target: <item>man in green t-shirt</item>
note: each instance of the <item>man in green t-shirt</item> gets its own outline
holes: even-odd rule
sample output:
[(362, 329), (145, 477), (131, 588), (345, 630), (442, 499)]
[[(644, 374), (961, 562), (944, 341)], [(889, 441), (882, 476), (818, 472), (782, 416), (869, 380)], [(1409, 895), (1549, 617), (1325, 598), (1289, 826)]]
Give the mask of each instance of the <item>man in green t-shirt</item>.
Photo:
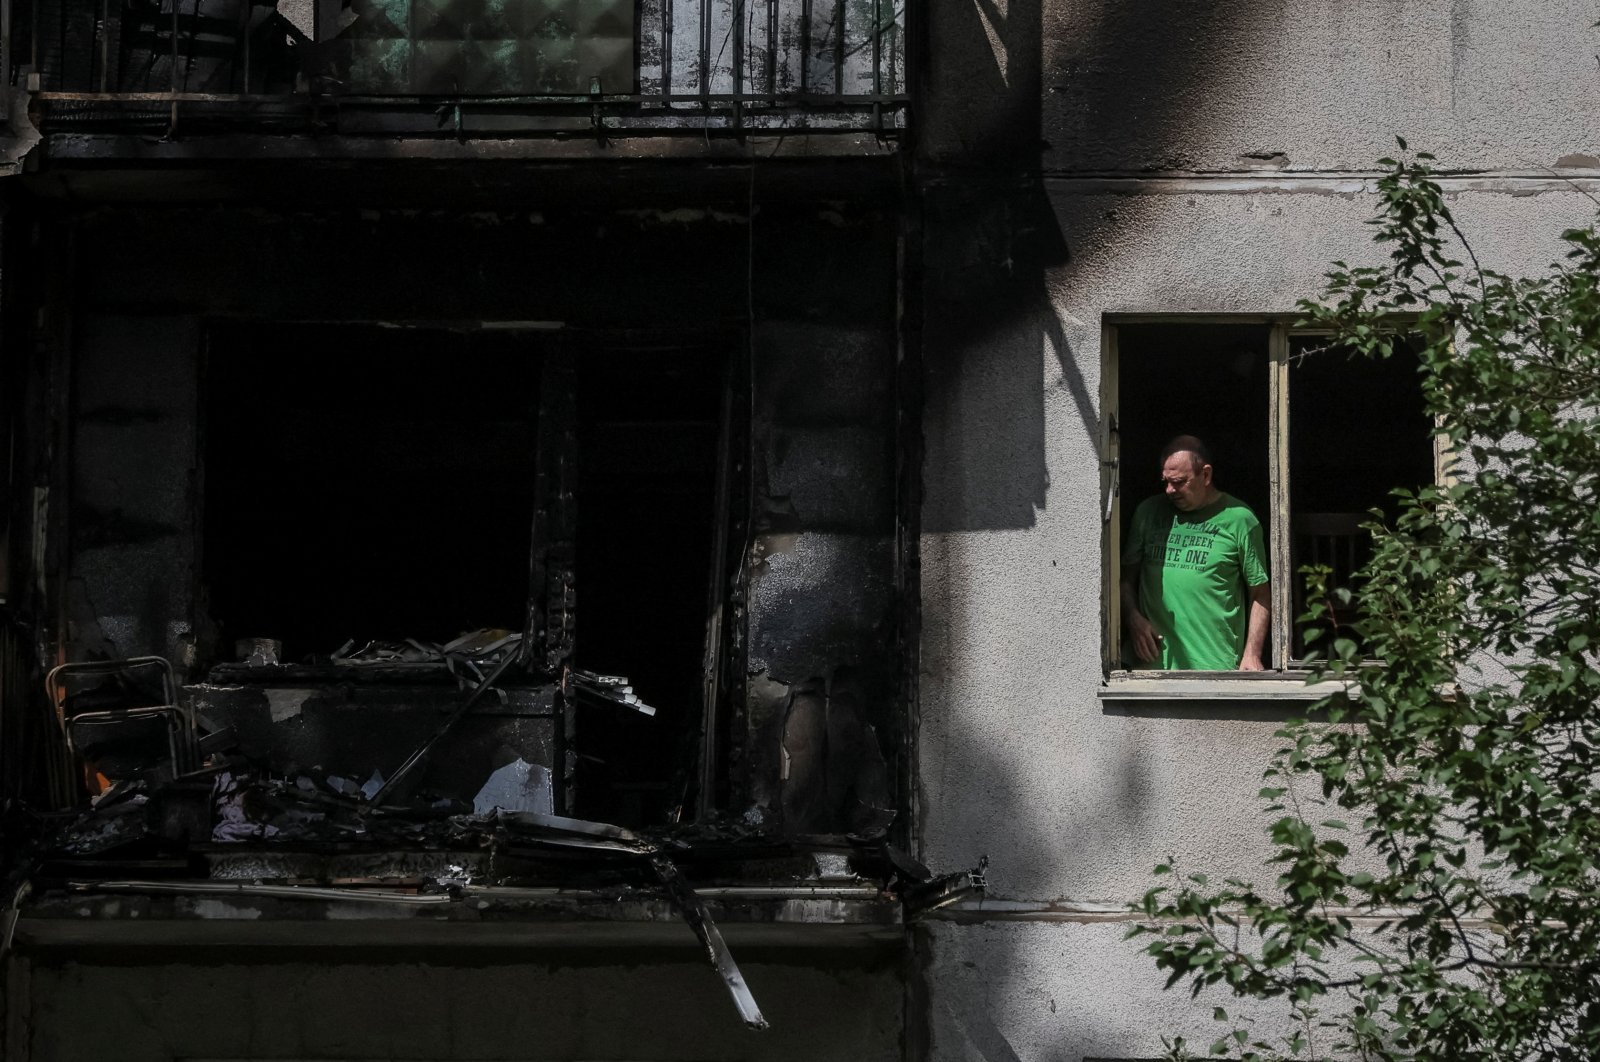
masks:
[(1214, 487), (1211, 459), (1205, 445), (1194, 436), (1180, 435), (1165, 447), (1160, 458), (1164, 495), (1148, 498), (1137, 507), (1122, 555), (1121, 609), (1137, 666), (1193, 670), (1261, 670), (1270, 617), (1270, 596), (1261, 525), (1246, 504)]

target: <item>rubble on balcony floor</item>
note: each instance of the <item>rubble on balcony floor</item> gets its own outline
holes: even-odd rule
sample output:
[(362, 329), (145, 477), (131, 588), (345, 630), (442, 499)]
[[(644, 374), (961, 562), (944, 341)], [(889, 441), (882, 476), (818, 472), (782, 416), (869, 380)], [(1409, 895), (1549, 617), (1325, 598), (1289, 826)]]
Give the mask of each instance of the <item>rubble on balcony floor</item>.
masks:
[[(747, 1026), (766, 1027), (717, 921), (847, 924), (887, 933), (926, 909), (982, 887), (981, 870), (939, 879), (888, 845), (881, 826), (867, 836), (782, 838), (740, 817), (638, 831), (561, 815), (552, 765), (519, 755), (488, 773), (474, 791), (441, 789), (418, 765), (491, 692), (511, 709), (530, 692), (500, 690), (501, 677), (518, 662), (519, 634), (489, 631), (437, 646), (424, 643), (345, 645), (327, 665), (343, 670), (447, 669), (467, 692), (452, 691), (453, 709), (440, 700), (429, 710), (446, 715), (403, 762), (369, 772), (285, 764), (253, 753), (237, 730), (201, 713), (194, 741), (201, 763), (130, 771), (77, 812), (41, 831), (22, 878), (32, 890), (30, 926), (143, 916), (146, 921), (223, 918), (191, 899), (222, 896), (256, 905), (243, 918), (281, 921), (331, 916), (328, 907), (357, 902), (462, 924), (484, 917), (550, 923), (655, 923), (672, 912), (691, 930)], [(558, 717), (561, 704), (610, 704), (653, 715), (622, 678), (568, 670), (557, 683), (544, 683), (543, 720)], [(141, 906), (127, 909), (118, 898), (139, 897)], [(266, 662), (253, 670), (284, 670), (290, 666)]]
[[(210, 779), (129, 783), (107, 794), (37, 846), (32, 882), (48, 913), (51, 897), (226, 895), (285, 902), (389, 904), (483, 910), (495, 901), (538, 899), (546, 905), (545, 916), (595, 919), (595, 906), (667, 902), (691, 929), (747, 1026), (767, 1026), (707, 903), (684, 870), (715, 880), (763, 880), (836, 904), (842, 896), (878, 910), (892, 927), (926, 903), (982, 886), (975, 873), (938, 880), (876, 838), (813, 839), (810, 844), (777, 841), (751, 828), (729, 823), (643, 832), (531, 810), (467, 811), (460, 802), (441, 798), (428, 806), (376, 807), (336, 775), (279, 777), (248, 768), (217, 770)], [(714, 889), (723, 910), (739, 910), (763, 896), (760, 885)], [(836, 909), (818, 909), (814, 921), (837, 919)]]

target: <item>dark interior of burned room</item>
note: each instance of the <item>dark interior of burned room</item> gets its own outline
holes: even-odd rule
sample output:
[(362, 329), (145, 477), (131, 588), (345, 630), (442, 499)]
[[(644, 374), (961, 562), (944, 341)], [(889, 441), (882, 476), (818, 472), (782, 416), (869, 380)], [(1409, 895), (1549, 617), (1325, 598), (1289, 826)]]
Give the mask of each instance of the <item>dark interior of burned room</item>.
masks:
[(539, 445), (541, 367), (558, 351), (576, 364), (574, 667), (626, 677), (657, 715), (587, 704), (577, 712), (576, 812), (629, 825), (660, 820), (677, 798), (700, 708), (724, 388), (725, 351), (715, 342), (632, 343), (538, 333), (386, 328), (360, 325), (253, 325), (216, 329), (209, 342), (205, 377), (203, 569), (218, 661), (230, 661), (235, 639), (277, 638), (287, 663), (320, 665), (343, 646), (377, 640), (441, 643), (481, 627), (522, 630), (527, 615)]
[(354, 326), (252, 326), (217, 330), (210, 339), (206, 369), (203, 553), (211, 619), (218, 625), (220, 654), (226, 659), (236, 638), (278, 638), (287, 662), (332, 654), (348, 640), (448, 639), (484, 626), (520, 630), (526, 606), (539, 363), (537, 350), (508, 337)]
[(658, 709), (654, 718), (621, 709), (593, 708), (579, 712), (576, 787), (587, 814), (603, 820), (630, 823), (659, 821), (682, 794), (676, 768), (694, 761), (706, 639), (714, 532), (719, 509), (716, 488), (724, 389), (724, 352), (718, 345), (677, 342), (646, 346), (593, 346), (578, 362), (578, 450), (576, 563), (578, 604), (574, 659), (584, 669), (628, 676), (641, 696)]

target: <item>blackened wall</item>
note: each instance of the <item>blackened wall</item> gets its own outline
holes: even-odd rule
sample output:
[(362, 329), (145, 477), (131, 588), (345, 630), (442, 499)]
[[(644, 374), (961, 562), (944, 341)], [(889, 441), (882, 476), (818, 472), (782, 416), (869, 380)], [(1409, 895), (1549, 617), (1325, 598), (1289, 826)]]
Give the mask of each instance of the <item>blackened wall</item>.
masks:
[(180, 665), (192, 650), (195, 541), (192, 531), (195, 480), (201, 323), (194, 316), (97, 313), (83, 317), (78, 331), (71, 424), (73, 461), (70, 527), (72, 560), (66, 595), (73, 657), (160, 654)]
[[(894, 319), (896, 297), (895, 227), (891, 219), (879, 217), (867, 231), (838, 211), (828, 213), (826, 240), (807, 238), (793, 229), (773, 242), (803, 245), (802, 271), (820, 283), (770, 291), (754, 336), (754, 447), (755, 522), (749, 555), (748, 739), (748, 799), (761, 817), (778, 817), (792, 833), (837, 833), (886, 827), (895, 815), (890, 766), (897, 746), (894, 533), (897, 519), (894, 462), (896, 335), (872, 322)], [(861, 246), (888, 247), (890, 254), (855, 258)]]

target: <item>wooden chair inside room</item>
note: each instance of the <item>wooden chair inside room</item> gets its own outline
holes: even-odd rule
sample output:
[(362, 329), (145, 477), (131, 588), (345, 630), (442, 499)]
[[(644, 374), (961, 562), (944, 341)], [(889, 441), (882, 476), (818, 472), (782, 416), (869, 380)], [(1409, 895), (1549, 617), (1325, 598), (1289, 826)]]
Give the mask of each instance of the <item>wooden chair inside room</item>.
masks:
[[(1361, 526), (1371, 518), (1365, 512), (1310, 512), (1293, 514), (1290, 521), (1293, 549), (1293, 619), (1298, 620), (1307, 606), (1305, 577), (1300, 570), (1306, 566), (1324, 566), (1331, 570), (1326, 584), (1329, 592), (1343, 587), (1354, 591), (1353, 578), (1368, 556), (1370, 536)], [(1353, 597), (1350, 605), (1335, 607), (1333, 628), (1318, 643), (1324, 643), (1341, 634), (1349, 635), (1348, 627), (1355, 619), (1355, 605)], [(1294, 651), (1297, 656), (1305, 656), (1308, 648), (1297, 626)]]

